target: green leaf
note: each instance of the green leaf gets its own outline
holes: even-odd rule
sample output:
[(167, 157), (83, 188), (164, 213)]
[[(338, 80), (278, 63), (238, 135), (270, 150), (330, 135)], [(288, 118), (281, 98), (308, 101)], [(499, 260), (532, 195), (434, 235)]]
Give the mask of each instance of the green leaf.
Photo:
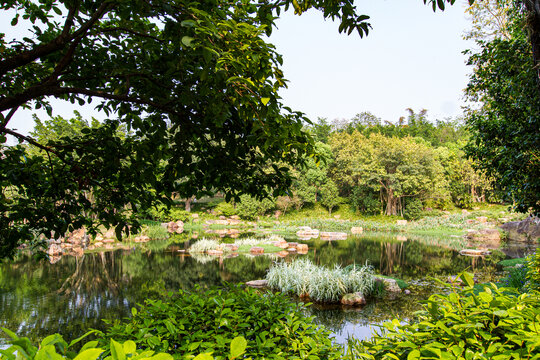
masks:
[(270, 98), (266, 97), (265, 97), (261, 98), (261, 100), (262, 104), (266, 106), (267, 104), (270, 100)]
[(195, 39), (189, 36), (183, 36), (181, 40), (181, 41), (184, 45), (188, 47), (192, 47), (191, 43)]
[(89, 349), (82, 352), (77, 355), (73, 360), (94, 360), (98, 358), (101, 353), (103, 353), (103, 350), (99, 348), (92, 348), (94, 349)]
[(123, 349), (125, 354), (132, 354), (136, 353), (136, 345), (134, 341), (128, 340), (123, 343)]
[(122, 345), (114, 340), (115, 339), (111, 339), (110, 346), (111, 355), (114, 360), (125, 360), (125, 354)]
[(464, 272), (460, 274), (459, 278), (460, 278), (468, 285), (466, 286), (473, 287), (474, 285), (474, 280), (470, 273), (466, 272)]
[(210, 354), (206, 353), (203, 353), (198, 355), (192, 360), (214, 360), (214, 359)]
[(230, 359), (234, 359), (237, 358), (245, 352), (247, 346), (247, 342), (245, 338), (240, 336), (235, 338), (231, 341), (230, 350)]
[(20, 338), (13, 332), (5, 328), (1, 328), (11, 339), (16, 340)]
[(421, 358), (420, 357), (420, 351), (419, 351), (415, 349), (408, 354), (407, 359), (408, 360), (412, 360)]

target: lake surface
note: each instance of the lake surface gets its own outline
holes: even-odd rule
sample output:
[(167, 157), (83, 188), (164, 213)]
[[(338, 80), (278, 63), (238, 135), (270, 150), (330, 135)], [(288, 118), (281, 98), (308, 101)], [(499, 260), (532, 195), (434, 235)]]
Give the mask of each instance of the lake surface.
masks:
[[(504, 257), (503, 253), (487, 258), (462, 257), (455, 249), (457, 238), (442, 238), (410, 237), (405, 240), (402, 233), (399, 242), (396, 235), (366, 234), (332, 242), (316, 240), (305, 241), (310, 247), (307, 255), (290, 255), (283, 259), (273, 256), (259, 256), (241, 255), (230, 258), (219, 258), (201, 255), (193, 257), (184, 252), (195, 239), (181, 243), (151, 242), (142, 247), (108, 252), (86, 254), (81, 257), (64, 256), (52, 264), (46, 261), (37, 262), (31, 258), (23, 256), (11, 263), (0, 264), (0, 325), (32, 339), (39, 339), (56, 332), (63, 334), (65, 338), (72, 339), (82, 334), (89, 328), (104, 328), (101, 319), (117, 319), (130, 316), (130, 308), (154, 295), (163, 287), (167, 289), (192, 289), (196, 283), (206, 288), (227, 282), (235, 283), (264, 278), (266, 271), (274, 261), (288, 261), (296, 257), (307, 257), (317, 264), (329, 266), (370, 263), (378, 273), (404, 279), (410, 283), (411, 294), (371, 300), (364, 308), (347, 308), (340, 305), (324, 306), (313, 305), (310, 310), (316, 317), (316, 321), (328, 327), (335, 335), (336, 341), (343, 343), (349, 335), (365, 338), (373, 334), (370, 325), (397, 317), (406, 318), (420, 308), (419, 302), (438, 289), (427, 276), (445, 278), (466, 269), (473, 271), (483, 280), (492, 280), (496, 274), (494, 263)], [(0, 337), (0, 344), (5, 344), (5, 339)]]

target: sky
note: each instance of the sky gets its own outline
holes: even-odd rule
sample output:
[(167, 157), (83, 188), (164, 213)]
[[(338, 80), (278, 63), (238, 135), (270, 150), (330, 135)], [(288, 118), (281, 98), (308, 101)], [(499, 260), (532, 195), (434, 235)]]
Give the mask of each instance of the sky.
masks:
[[(330, 121), (337, 119), (348, 119), (361, 112), (368, 111), (385, 120), (395, 122), (406, 113), (405, 109), (410, 108), (416, 111), (427, 109), (430, 120), (459, 116), (463, 102), (463, 90), (467, 83), (469, 69), (465, 66), (466, 58), (461, 52), (472, 46), (462, 39), (463, 32), (469, 27), (469, 22), (464, 13), (465, 8), (463, 0), (459, 0), (443, 12), (433, 12), (431, 7), (423, 4), (423, 0), (357, 0), (357, 6), (361, 12), (371, 17), (372, 28), (368, 36), (361, 39), (356, 32), (349, 35), (338, 33), (338, 23), (323, 19), (322, 13), (312, 10), (298, 16), (289, 11), (278, 20), (277, 27), (269, 39), (284, 57), (283, 71), (289, 81), (288, 88), (280, 92), (284, 104), (295, 110), (305, 112), (313, 121), (322, 116)], [(96, 112), (92, 106), (81, 108), (62, 101), (53, 101), (53, 114), (71, 118), (74, 109), (80, 110), (84, 117), (102, 119), (106, 116)], [(33, 128), (32, 113), (36, 113), (42, 119), (49, 118), (44, 111), (23, 111), (19, 110), (9, 125), (27, 135)], [(10, 14), (0, 13), (0, 32), (6, 32), (6, 38), (17, 36), (9, 25)]]

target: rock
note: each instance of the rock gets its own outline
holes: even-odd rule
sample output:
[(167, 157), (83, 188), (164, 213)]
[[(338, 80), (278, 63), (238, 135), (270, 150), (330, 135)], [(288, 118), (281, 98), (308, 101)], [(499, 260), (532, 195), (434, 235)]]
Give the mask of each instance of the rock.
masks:
[(488, 219), (486, 216), (479, 216), (481, 217), (476, 217), (476, 220), (480, 223), (486, 223)]
[(404, 226), (407, 225), (407, 220), (397, 220), (396, 223), (396, 225), (400, 226)]
[(466, 219), (466, 223), (469, 224), (473, 224), (475, 221), (472, 219)]
[(46, 253), (50, 256), (60, 255), (64, 252), (63, 251), (62, 247), (56, 244), (51, 244), (48, 249)]
[(301, 238), (306, 239), (316, 238), (318, 237), (320, 233), (318, 229), (312, 229), (309, 227), (301, 227), (296, 233), (297, 236)]
[(350, 230), (352, 234), (359, 234), (363, 233), (363, 227), (351, 227), (351, 230)]
[(184, 222), (180, 220), (179, 220), (175, 222), (177, 226), (178, 227), (179, 227), (183, 228), (184, 226)]
[(499, 227), (508, 233), (508, 240), (514, 241), (525, 242), (534, 242), (540, 239), (540, 218), (536, 217), (529, 217), (522, 221), (518, 221), (510, 222), (504, 224)]
[(341, 215), (334, 215), (334, 219), (340, 219), (341, 217)]
[(271, 244), (277, 247), (284, 249), (289, 247), (287, 241), (283, 240), (277, 240), (279, 241), (275, 241), (271, 242)]
[(288, 244), (288, 248), (294, 248), (296, 249), (299, 244), (295, 242), (289, 242)]
[(239, 220), (234, 219), (230, 219), (229, 221), (228, 219), (228, 224), (232, 226), (240, 225), (241, 223), (241, 221)]
[(77, 257), (82, 257), (84, 254), (84, 250), (80, 247), (75, 247), (71, 250), (70, 254)]
[(342, 297), (341, 302), (343, 305), (356, 306), (361, 305), (365, 305), (366, 301), (362, 293), (358, 292), (354, 293), (350, 293), (346, 294)]
[(397, 235), (396, 238), (397, 241), (407, 241), (407, 237), (406, 237), (402, 235)]
[(462, 209), (461, 213), (462, 211), (462, 214), (469, 214), (469, 211), (465, 209)]
[(219, 216), (219, 220), (227, 220), (227, 217), (225, 216)]
[(59, 261), (62, 257), (63, 256), (49, 256), (49, 260), (50, 264), (54, 264)]
[(115, 241), (116, 240), (109, 238), (107, 238), (102, 241), (102, 242), (107, 244), (108, 243), (114, 243)]
[(283, 258), (289, 255), (289, 252), (285, 250), (281, 251), (275, 254), (279, 257)]
[(234, 220), (240, 220), (240, 217), (238, 215), (234, 215), (229, 217), (231, 218), (229, 219)]
[(105, 244), (104, 248), (108, 250), (110, 250), (114, 249), (114, 245), (110, 244)]
[(237, 251), (239, 247), (237, 245), (233, 244), (225, 244), (224, 247), (228, 250), (232, 252)]
[(90, 251), (95, 249), (95, 245), (91, 245), (89, 246), (88, 246), (87, 250), (91, 250)]
[(255, 288), (264, 288), (268, 286), (268, 280), (263, 279), (261, 280), (255, 280), (246, 282), (246, 285)]
[(217, 250), (217, 249), (215, 250), (208, 250), (205, 252), (209, 255), (219, 256), (223, 255), (223, 251), (221, 250)]
[(347, 238), (347, 233), (337, 232), (321, 232), (320, 235), (321, 240), (346, 240)]
[(469, 229), (468, 232), (466, 236), (467, 238), (472, 240), (487, 241), (500, 241), (500, 234), (498, 230), (494, 229), (482, 229), (478, 230), (469, 231)]
[(253, 254), (263, 254), (264, 252), (264, 248), (260, 247), (253, 247), (250, 249), (250, 253)]
[(223, 219), (219, 219), (221, 220), (215, 220), (214, 223), (218, 225), (229, 225), (229, 220)]
[(460, 255), (469, 256), (481, 256), (490, 255), (491, 253), (490, 251), (483, 249), (464, 249), (460, 251)]
[(147, 236), (141, 236), (140, 239), (141, 242), (146, 242), (150, 241), (150, 238)]
[(192, 219), (198, 219), (199, 218), (199, 214), (197, 213), (192, 213), (191, 215)]
[(297, 249), (292, 247), (286, 249), (288, 250), (286, 251), (291, 252), (297, 252)]
[(380, 277), (375, 276), (374, 279), (375, 281), (380, 282), (382, 283), (386, 291), (394, 293), (401, 292), (401, 289), (397, 283), (396, 279), (392, 279)]
[(307, 252), (308, 250), (308, 245), (306, 244), (297, 244), (296, 248), (298, 252), (305, 252), (303, 251)]
[(103, 237), (106, 238), (111, 238), (115, 239), (116, 238), (116, 234), (114, 229), (112, 228), (108, 230), (107, 230), (105, 234), (103, 234)]
[(411, 294), (411, 291), (407, 289), (405, 289), (404, 292), (404, 294), (408, 295)]
[(99, 241), (97, 242), (95, 242), (94, 245), (96, 247), (102, 247), (104, 245), (103, 242)]

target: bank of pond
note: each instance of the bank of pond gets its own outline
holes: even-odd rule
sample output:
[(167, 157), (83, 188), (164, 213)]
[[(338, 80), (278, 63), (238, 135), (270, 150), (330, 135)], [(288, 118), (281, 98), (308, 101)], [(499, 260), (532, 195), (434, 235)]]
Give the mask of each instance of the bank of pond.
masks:
[[(413, 319), (422, 307), (421, 302), (436, 293), (448, 294), (458, 290), (442, 285), (460, 278), (452, 277), (466, 270), (474, 273), (477, 282), (486, 283), (499, 279), (501, 270), (496, 264), (506, 256), (503, 249), (493, 249), (490, 256), (464, 256), (451, 247), (441, 246), (446, 238), (423, 237), (408, 234), (405, 240), (392, 234), (364, 233), (338, 241), (283, 239), (283, 235), (260, 239), (247, 238), (179, 239), (144, 242), (109, 251), (94, 250), (79, 256), (63, 256), (54, 263), (34, 261), (29, 255), (22, 255), (13, 262), (0, 264), (0, 326), (14, 331), (21, 336), (28, 336), (34, 343), (53, 333), (60, 333), (68, 340), (75, 339), (91, 328), (107, 332), (114, 320), (126, 318), (128, 322), (137, 319), (132, 309), (137, 308), (137, 315), (145, 311), (136, 304), (142, 304), (148, 299), (161, 299), (165, 291), (181, 292), (186, 296), (208, 299), (207, 291), (213, 293), (216, 286), (222, 289), (220, 294), (249, 293), (251, 297), (276, 302), (275, 296), (299, 307), (294, 313), (305, 315), (305, 322), (319, 331), (324, 324), (324, 339), (334, 338), (327, 351), (347, 343), (349, 338), (366, 339), (374, 335), (371, 325), (395, 318)], [(261, 347), (267, 341), (283, 351), (264, 355), (248, 355), (254, 358), (284, 358), (305, 357), (312, 350), (302, 350), (303, 355), (284, 352), (292, 343), (278, 346), (270, 330), (264, 339), (246, 336), (237, 328), (234, 332), (223, 336), (216, 344), (201, 347), (205, 340), (192, 340), (199, 345), (180, 356), (195, 355), (211, 351), (216, 358), (228, 357), (231, 341), (237, 336), (245, 336), (247, 349)], [(370, 275), (402, 279), (408, 284), (406, 292), (379, 292)], [(361, 293), (366, 298), (356, 307), (340, 303), (344, 294)], [(260, 279), (268, 280), (268, 288), (251, 290), (233, 285)], [(207, 305), (200, 317), (211, 316), (214, 322), (219, 318), (214, 307)], [(114, 335), (104, 335), (110, 345), (110, 337), (123, 344), (130, 339)], [(7, 346), (7, 336), (1, 334), (3, 347)], [(253, 247), (263, 248), (261, 253), (250, 251)], [(298, 329), (279, 329), (297, 334)], [(259, 311), (250, 318), (257, 319), (263, 310)], [(314, 303), (307, 307), (303, 306), (304, 301)], [(522, 248), (523, 253), (530, 252), (530, 248)], [(343, 275), (352, 275), (352, 279), (344, 279)], [(160, 352), (162, 348), (156, 347), (153, 351)], [(293, 247), (307, 250), (293, 251)], [(290, 321), (280, 318), (279, 323)], [(140, 342), (133, 340), (140, 347)]]

